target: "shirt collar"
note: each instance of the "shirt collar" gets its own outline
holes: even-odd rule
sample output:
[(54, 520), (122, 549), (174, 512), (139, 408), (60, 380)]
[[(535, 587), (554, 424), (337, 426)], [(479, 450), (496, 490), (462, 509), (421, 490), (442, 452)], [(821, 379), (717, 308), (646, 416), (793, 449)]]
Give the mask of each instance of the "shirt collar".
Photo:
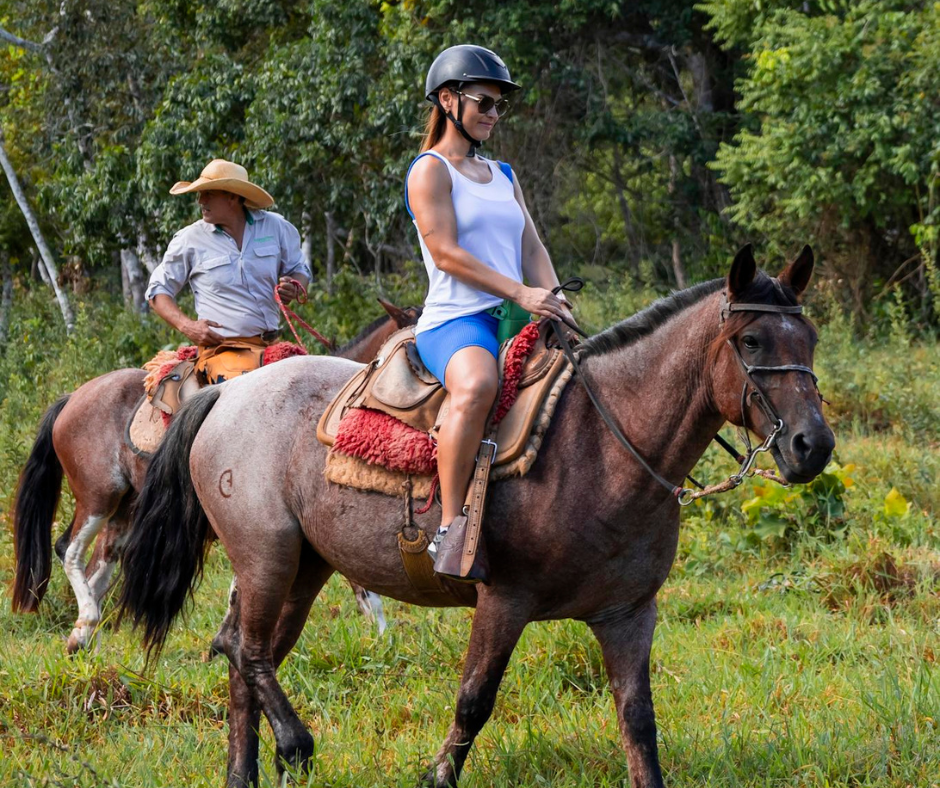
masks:
[[(247, 208), (243, 208), (248, 226), (253, 226), (256, 222), (258, 218), (252, 211)], [(226, 234), (221, 225), (213, 225), (214, 229), (213, 232), (217, 234)]]

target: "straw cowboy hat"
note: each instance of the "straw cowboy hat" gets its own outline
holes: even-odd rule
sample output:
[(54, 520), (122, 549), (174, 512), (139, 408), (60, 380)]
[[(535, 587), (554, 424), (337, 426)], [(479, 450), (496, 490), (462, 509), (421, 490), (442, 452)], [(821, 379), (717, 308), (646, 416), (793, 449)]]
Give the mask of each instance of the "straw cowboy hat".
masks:
[(246, 169), (240, 165), (221, 159), (214, 159), (202, 171), (198, 179), (193, 182), (177, 182), (170, 190), (171, 194), (176, 195), (202, 191), (215, 190), (227, 191), (244, 197), (246, 207), (253, 209), (263, 209), (272, 206), (275, 200), (263, 189), (249, 181)]

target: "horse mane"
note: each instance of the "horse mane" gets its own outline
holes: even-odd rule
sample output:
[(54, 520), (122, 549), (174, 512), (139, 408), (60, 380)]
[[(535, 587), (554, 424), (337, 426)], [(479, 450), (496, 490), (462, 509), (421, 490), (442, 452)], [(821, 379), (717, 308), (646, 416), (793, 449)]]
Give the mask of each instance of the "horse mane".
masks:
[[(357, 344), (374, 331), (384, 322), (392, 319), (390, 315), (384, 314), (374, 320), (360, 331), (355, 337), (336, 349), (333, 353), (337, 355), (347, 350)], [(416, 315), (420, 316), (422, 310), (421, 306), (416, 308)]]
[[(635, 343), (639, 340), (653, 333), (677, 314), (726, 286), (726, 279), (718, 278), (701, 283), (658, 300), (647, 308), (590, 338), (580, 346), (582, 357), (605, 354)], [(763, 303), (787, 306), (793, 306), (799, 303), (795, 290), (759, 270), (752, 282), (735, 300), (744, 303)], [(758, 317), (754, 312), (735, 312), (727, 319), (713, 344), (719, 347), (727, 338)]]
[(684, 290), (674, 292), (670, 295), (658, 300), (643, 310), (584, 341), (579, 348), (582, 357), (605, 354), (635, 343), (639, 340), (652, 334), (674, 316), (725, 286), (725, 279), (721, 278), (700, 283)]
[(348, 349), (361, 341), (367, 335), (371, 333), (376, 329), (384, 322), (391, 319), (389, 315), (385, 314), (378, 317), (365, 327), (353, 338), (335, 350), (333, 354), (338, 354)]

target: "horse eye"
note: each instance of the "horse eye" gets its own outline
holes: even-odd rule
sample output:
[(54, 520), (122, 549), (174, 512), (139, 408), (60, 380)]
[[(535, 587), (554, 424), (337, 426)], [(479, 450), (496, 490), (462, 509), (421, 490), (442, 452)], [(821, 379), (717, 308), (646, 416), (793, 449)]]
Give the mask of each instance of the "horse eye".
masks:
[(756, 350), (759, 346), (757, 339), (750, 335), (747, 335), (742, 338), (742, 341), (745, 347), (750, 350)]

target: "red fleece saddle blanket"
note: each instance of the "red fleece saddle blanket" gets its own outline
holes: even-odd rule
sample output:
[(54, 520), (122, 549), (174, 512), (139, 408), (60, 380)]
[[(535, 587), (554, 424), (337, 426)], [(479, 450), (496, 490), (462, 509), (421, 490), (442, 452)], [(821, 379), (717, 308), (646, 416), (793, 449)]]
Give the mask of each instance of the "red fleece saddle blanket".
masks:
[[(183, 400), (202, 387), (193, 373), (198, 347), (186, 345), (173, 350), (162, 350), (142, 367), (146, 372), (143, 395), (127, 424), (125, 430), (125, 440), (137, 454), (151, 455), (162, 441), (173, 415)], [(308, 355), (302, 346), (288, 342), (279, 342), (264, 348), (262, 366), (295, 356)]]
[[(419, 422), (420, 418), (410, 418), (407, 406), (409, 398), (422, 406), (433, 399), (434, 392), (425, 389), (441, 386), (423, 366), (413, 349), (413, 329), (408, 328), (391, 336), (375, 361), (351, 379), (333, 401), (318, 423), (318, 438), (330, 448), (325, 470), (327, 480), (355, 488), (401, 496), (405, 482), (410, 480), (414, 497), (427, 498), (432, 494), (437, 468), (437, 431), (450, 406), (449, 396), (444, 398), (430, 429), (418, 429), (405, 421)], [(560, 350), (545, 347), (546, 324), (532, 323), (500, 349), (501, 387), (493, 421), (498, 424), (496, 461), (491, 476), (492, 480), (524, 475), (534, 463), (558, 401), (573, 371)], [(395, 388), (379, 380), (370, 386), (363, 381), (380, 373), (396, 384)], [(412, 391), (409, 375), (413, 375), (415, 384)]]

